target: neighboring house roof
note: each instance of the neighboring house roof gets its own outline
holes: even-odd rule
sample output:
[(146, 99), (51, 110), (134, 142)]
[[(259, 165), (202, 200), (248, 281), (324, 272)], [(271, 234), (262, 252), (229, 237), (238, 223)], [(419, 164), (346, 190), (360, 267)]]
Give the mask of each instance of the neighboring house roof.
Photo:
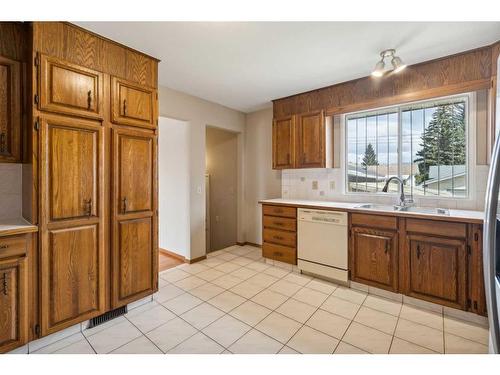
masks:
[[(439, 182), (445, 181), (454, 178), (465, 175), (466, 171), (466, 165), (444, 165), (440, 166), (429, 166), (429, 179), (422, 184), (425, 186)], [(461, 189), (458, 187), (454, 189)]]

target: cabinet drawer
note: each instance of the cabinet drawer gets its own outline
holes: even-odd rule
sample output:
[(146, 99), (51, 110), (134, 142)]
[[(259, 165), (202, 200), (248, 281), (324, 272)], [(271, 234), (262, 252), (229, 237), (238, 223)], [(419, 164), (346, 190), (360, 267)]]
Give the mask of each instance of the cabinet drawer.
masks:
[(264, 242), (262, 249), (262, 253), (263, 257), (275, 260), (292, 264), (296, 264), (297, 262), (296, 260), (297, 256), (296, 249), (280, 245)]
[(391, 229), (395, 230), (398, 227), (397, 222), (397, 217), (393, 216), (377, 215), (367, 214), (351, 213), (351, 224), (354, 226), (363, 226), (372, 228)]
[(41, 54), (40, 57), (40, 88), (39, 109), (47, 111), (78, 116), (94, 118), (102, 118), (103, 78), (102, 73)]
[(274, 229), (292, 231), (296, 231), (296, 219), (290, 218), (285, 218), (273, 216), (264, 216), (263, 219), (263, 226), (266, 228), (270, 228)]
[(118, 78), (112, 77), (112, 96), (111, 100), (112, 106), (112, 122), (119, 124), (149, 128), (156, 128), (155, 113), (156, 91), (152, 89), (129, 82)]
[(263, 205), (262, 211), (263, 210), (263, 215), (276, 216), (283, 217), (296, 218), (297, 210), (295, 207), (280, 206), (268, 205)]
[(435, 220), (417, 219), (406, 219), (406, 232), (421, 233), (427, 235), (431, 235), (444, 236), (452, 238), (465, 238), (467, 232), (466, 228), (466, 224), (462, 223), (439, 221)]
[(27, 248), (28, 246), (26, 236), (22, 235), (18, 236), (12, 236), (4, 237), (0, 238), (0, 259), (3, 259), (16, 256), (23, 256), (27, 254)]
[(278, 244), (295, 248), (296, 246), (296, 233), (266, 228), (264, 228), (263, 233), (263, 238), (265, 242), (268, 242)]

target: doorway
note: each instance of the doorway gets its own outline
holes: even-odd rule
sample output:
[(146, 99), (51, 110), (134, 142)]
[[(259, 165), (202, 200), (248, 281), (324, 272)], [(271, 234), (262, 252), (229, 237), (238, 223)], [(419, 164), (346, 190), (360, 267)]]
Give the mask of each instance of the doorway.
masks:
[(207, 183), (206, 198), (206, 222), (207, 234), (206, 249), (207, 253), (237, 244), (238, 205), (238, 133), (229, 131), (214, 127), (206, 127), (206, 179)]

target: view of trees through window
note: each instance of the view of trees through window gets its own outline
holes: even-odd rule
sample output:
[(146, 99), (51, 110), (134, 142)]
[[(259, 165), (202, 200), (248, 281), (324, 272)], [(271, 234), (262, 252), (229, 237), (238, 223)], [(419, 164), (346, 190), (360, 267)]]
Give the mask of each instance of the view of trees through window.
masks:
[[(466, 98), (460, 98), (443, 102), (425, 103), (402, 107), (392, 108), (383, 112), (350, 115), (346, 117), (347, 146), (346, 151), (346, 170), (347, 192), (380, 193), (387, 178), (394, 175), (399, 176), (405, 181), (405, 194), (424, 196), (462, 197), (468, 196), (467, 185)], [(389, 191), (395, 192), (399, 189), (397, 183), (391, 183)]]

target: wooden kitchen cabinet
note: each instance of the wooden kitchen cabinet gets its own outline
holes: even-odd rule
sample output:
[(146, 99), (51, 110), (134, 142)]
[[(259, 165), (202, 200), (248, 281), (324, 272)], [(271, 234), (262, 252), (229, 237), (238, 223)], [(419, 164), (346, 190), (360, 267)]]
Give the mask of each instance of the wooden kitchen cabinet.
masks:
[(397, 265), (398, 257), (398, 233), (394, 231), (384, 230), (373, 228), (353, 227), (351, 230), (351, 280), (393, 291), (398, 291), (398, 269)]
[(280, 169), (309, 168), (319, 168), (332, 167), (333, 159), (333, 136), (332, 121), (326, 121), (323, 111), (315, 111), (306, 113), (274, 119), (273, 124), (273, 169)]
[(263, 237), (262, 254), (263, 257), (291, 264), (297, 264), (297, 209), (294, 207), (290, 207), (274, 205), (263, 205), (262, 210), (263, 217), (262, 222), (262, 233)]
[(39, 102), (39, 109), (46, 111), (83, 117), (98, 118), (102, 118), (103, 108), (103, 74), (97, 71), (68, 62), (54, 57), (50, 57), (44, 54), (40, 54), (37, 58), (39, 62), (40, 68), (39, 76), (40, 86), (39, 98), (35, 100)]
[(325, 131), (325, 119), (323, 111), (317, 111), (298, 115), (297, 117), (296, 136), (296, 168), (322, 168), (326, 167), (325, 140), (326, 136)]
[(406, 226), (405, 243), (402, 249), (403, 255), (402, 267), (400, 268), (403, 293), (410, 296), (452, 307), (463, 309), (467, 308), (467, 259), (466, 225), (461, 223), (453, 223), (414, 219), (406, 219)]
[(49, 334), (103, 313), (105, 304), (105, 260), (103, 198), (103, 186), (101, 178), (103, 171), (103, 130), (99, 122), (57, 115), (45, 115), (39, 118), (40, 128), (41, 198), (40, 236), (41, 246), (40, 266), (41, 270), (41, 335)]
[(140, 85), (135, 84), (126, 80), (112, 77), (111, 90), (111, 97), (112, 109), (111, 114), (113, 123), (132, 126), (154, 129), (157, 127), (156, 118), (156, 90)]
[(157, 146), (156, 135), (148, 132), (124, 129), (114, 129), (112, 150), (113, 154), (112, 201), (112, 270), (111, 277), (112, 303), (113, 309), (153, 293), (157, 288), (158, 281), (157, 268), (158, 257), (157, 236), (157, 199), (155, 194), (157, 179)]
[(28, 339), (29, 316), (28, 311), (28, 291), (27, 248), (28, 244), (25, 237), (21, 236), (12, 236), (0, 238), (0, 353), (5, 353), (25, 344)]
[(21, 85), (22, 81), (21, 72), (21, 63), (17, 61), (4, 57), (0, 56), (0, 162), (21, 162), (21, 144), (22, 146), (21, 131), (22, 118), (21, 111)]
[(274, 119), (273, 124), (273, 169), (289, 169), (294, 168), (295, 164), (295, 116), (289, 116), (287, 117), (278, 119)]

